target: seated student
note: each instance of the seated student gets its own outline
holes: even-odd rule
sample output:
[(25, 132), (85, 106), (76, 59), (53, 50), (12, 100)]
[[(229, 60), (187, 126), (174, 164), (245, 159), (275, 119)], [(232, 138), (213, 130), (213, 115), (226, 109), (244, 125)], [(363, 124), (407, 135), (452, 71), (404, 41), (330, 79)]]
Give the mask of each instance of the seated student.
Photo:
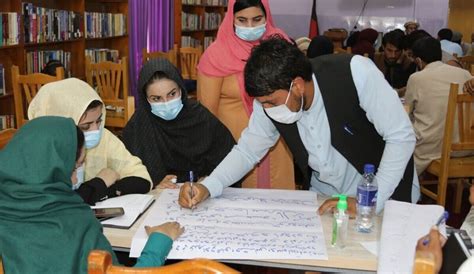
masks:
[[(0, 228), (0, 252), (5, 273), (87, 273), (87, 259), (90, 251), (96, 249), (105, 250), (112, 254), (114, 263), (118, 263), (110, 244), (102, 232), (102, 227), (88, 206), (72, 190), (77, 169), (85, 159), (84, 135), (71, 118), (55, 117), (50, 116), (37, 118), (29, 122), (20, 129), (6, 147), (0, 151)], [(174, 240), (181, 235), (184, 230), (178, 223), (173, 222), (147, 228), (149, 239), (135, 267), (159, 266), (163, 264)]]
[(60, 67), (64, 67), (64, 66), (60, 61), (55, 59), (50, 59), (42, 70), (41, 73), (46, 74), (53, 76), (56, 76), (56, 68)]
[(44, 85), (30, 103), (28, 114), (29, 119), (51, 115), (72, 118), (84, 133), (86, 141), (86, 160), (83, 166), (78, 168), (77, 176), (80, 182), (74, 187), (86, 203), (93, 205), (98, 201), (108, 198), (133, 193), (148, 193), (152, 187), (151, 180), (147, 170), (140, 159), (130, 154), (121, 141), (108, 130), (104, 128), (106, 111), (103, 102), (94, 89), (85, 82), (75, 78), (71, 78)]
[[(358, 183), (362, 180), (363, 165), (370, 162), (378, 167), (376, 176), (378, 185), (377, 208), (378, 213), (384, 206), (384, 202), (390, 198), (405, 201), (416, 202), (420, 195), (418, 181), (411, 158), (415, 144), (415, 137), (411, 123), (397, 95), (388, 84), (381, 73), (368, 58), (346, 54), (331, 54), (312, 59), (307, 58), (296, 47), (285, 40), (276, 37), (264, 41), (258, 46), (254, 47), (245, 67), (245, 83), (248, 94), (254, 98), (252, 114), (249, 125), (244, 131), (236, 146), (207, 178), (193, 187), (194, 198), (191, 199), (189, 183), (181, 187), (179, 202), (182, 207), (192, 207), (209, 197), (219, 196), (223, 189), (241, 178), (262, 158), (281, 136), (285, 139), (303, 175), (308, 175), (304, 182), (305, 188), (327, 195), (343, 193), (355, 197)], [(329, 200), (320, 207), (320, 213), (337, 205), (337, 200)], [(348, 201), (349, 214), (355, 215), (356, 200), (352, 197)]]
[(382, 39), (383, 53), (376, 53), (374, 60), (374, 62), (382, 73), (384, 74), (385, 78), (392, 87), (396, 90), (400, 97), (404, 96), (406, 90), (406, 86), (409, 76), (416, 71), (416, 64), (402, 52), (402, 41), (405, 35), (399, 30), (395, 30), (385, 34)]
[(161, 58), (149, 60), (140, 71), (138, 85), (139, 103), (136, 111), (126, 126), (123, 132), (123, 140), (130, 152), (142, 159), (144, 164), (149, 170), (153, 183), (160, 188), (176, 188), (170, 180), (177, 177), (177, 181), (189, 181), (189, 171), (194, 171), (194, 179), (209, 175), (213, 170), (234, 146), (235, 142), (229, 130), (213, 115), (207, 109), (197, 102), (187, 98), (187, 93), (182, 79), (177, 69), (168, 60)]
[[(425, 37), (416, 41), (412, 48), (413, 55), (420, 71), (411, 75), (408, 81), (405, 101), (409, 108), (410, 114), (417, 140), (414, 157), (417, 172), (419, 176), (428, 166), (432, 160), (441, 158), (441, 152), (450, 86), (453, 82), (460, 83), (460, 93), (462, 90), (462, 85), (473, 77), (466, 70), (445, 64), (441, 62), (442, 55), (440, 42), (432, 37)], [(452, 139), (456, 140), (460, 137), (455, 133)]]
[[(424, 236), (418, 240), (416, 248), (416, 256), (423, 256), (424, 259), (431, 257), (431, 260), (434, 266), (434, 270), (433, 274), (437, 274), (441, 269), (443, 262), (443, 254), (442, 248), (446, 240), (440, 233), (437, 227), (435, 225), (430, 231), (428, 235)], [(457, 271), (457, 274), (470, 274), (474, 273), (474, 256), (472, 256), (462, 264)], [(471, 206), (474, 206), (474, 185), (471, 185), (470, 190), (470, 194), (469, 199)], [(425, 244), (427, 239), (429, 244)], [(460, 228), (463, 229), (463, 227)]]
[(331, 40), (325, 36), (315, 36), (311, 41), (308, 47), (306, 55), (309, 58), (314, 58), (322, 55), (333, 54), (334, 52), (334, 46)]
[(459, 44), (452, 42), (453, 32), (451, 29), (445, 28), (438, 31), (438, 40), (440, 40), (442, 50), (452, 55), (456, 54), (458, 58), (463, 56), (463, 52), (461, 47)]
[(297, 39), (294, 42), (301, 51), (306, 55), (307, 55), (307, 51), (310, 43), (311, 41), (312, 40), (307, 37), (301, 37)]

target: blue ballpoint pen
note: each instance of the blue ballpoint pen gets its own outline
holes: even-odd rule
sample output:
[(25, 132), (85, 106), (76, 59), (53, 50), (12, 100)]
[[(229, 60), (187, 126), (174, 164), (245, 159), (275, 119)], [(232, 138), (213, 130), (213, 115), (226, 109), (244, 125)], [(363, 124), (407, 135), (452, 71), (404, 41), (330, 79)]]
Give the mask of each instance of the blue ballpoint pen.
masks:
[[(189, 176), (191, 191), (191, 201), (192, 203), (193, 195), (193, 184), (194, 178), (193, 171), (189, 171)], [(191, 210), (195, 209), (194, 208), (194, 205), (192, 205)]]
[[(449, 217), (449, 213), (446, 211), (445, 210), (441, 216), (440, 216), (435, 225), (435, 226), (439, 227), (440, 224), (444, 222), (446, 222), (446, 221)], [(423, 240), (423, 245), (427, 245), (429, 242), (429, 238)]]

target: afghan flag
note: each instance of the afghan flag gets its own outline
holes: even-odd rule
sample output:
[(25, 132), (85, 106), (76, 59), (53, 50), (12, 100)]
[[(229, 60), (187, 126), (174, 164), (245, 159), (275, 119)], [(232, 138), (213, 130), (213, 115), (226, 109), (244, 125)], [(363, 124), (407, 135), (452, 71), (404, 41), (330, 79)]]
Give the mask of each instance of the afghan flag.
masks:
[(311, 16), (310, 23), (309, 38), (311, 39), (319, 35), (318, 24), (316, 10), (316, 0), (313, 0)]

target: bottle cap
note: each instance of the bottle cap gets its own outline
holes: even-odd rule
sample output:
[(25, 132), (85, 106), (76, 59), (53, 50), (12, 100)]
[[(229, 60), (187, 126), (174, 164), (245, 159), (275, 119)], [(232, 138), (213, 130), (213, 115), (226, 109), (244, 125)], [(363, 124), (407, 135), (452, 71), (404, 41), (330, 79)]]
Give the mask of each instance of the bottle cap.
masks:
[(337, 209), (343, 210), (347, 210), (348, 206), (347, 201), (347, 195), (341, 194), (337, 194), (339, 195), (334, 195), (331, 197), (337, 198), (335, 197), (339, 198), (339, 200), (337, 204)]
[(365, 164), (364, 167), (364, 173), (374, 173), (375, 171), (375, 166), (372, 164)]

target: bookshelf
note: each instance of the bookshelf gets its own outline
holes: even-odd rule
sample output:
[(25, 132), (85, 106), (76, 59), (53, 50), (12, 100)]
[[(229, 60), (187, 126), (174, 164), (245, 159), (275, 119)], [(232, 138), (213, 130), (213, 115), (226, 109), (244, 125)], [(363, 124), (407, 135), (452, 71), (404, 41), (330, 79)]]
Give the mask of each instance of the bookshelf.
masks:
[[(15, 65), (19, 66), (21, 75), (28, 73), (27, 62), (32, 62), (27, 57), (29, 53), (39, 51), (61, 51), (70, 53), (69, 65), (70, 75), (85, 80), (85, 53), (86, 49), (95, 48), (106, 48), (118, 51), (120, 57), (128, 57), (128, 17), (128, 0), (75, 0), (71, 1), (55, 0), (0, 0), (0, 13), (16, 12), (20, 18), (18, 27), (19, 31), (19, 40), (17, 45), (6, 45), (0, 46), (0, 63), (5, 67), (5, 95), (0, 95), (0, 115), (10, 115), (15, 113), (14, 104), (12, 93), (11, 72), (11, 66)], [(46, 34), (40, 42), (29, 42), (31, 36), (26, 37), (28, 30), (24, 28), (28, 23), (24, 14), (24, 7), (22, 3), (30, 3), (36, 7), (45, 8), (47, 14), (48, 9), (60, 10), (68, 12), (73, 12), (78, 18), (73, 17), (70, 22), (75, 26), (79, 24), (80, 35), (72, 30), (68, 30), (70, 34), (67, 40), (58, 41), (58, 38), (52, 38)], [(96, 15), (96, 22), (103, 22), (105, 17), (106, 21), (113, 17), (112, 27), (109, 27), (108, 23), (101, 23), (100, 26), (90, 23), (89, 26), (95, 26), (101, 32), (97, 32), (93, 39), (87, 35), (87, 29), (85, 25), (88, 13), (101, 13), (103, 17)], [(123, 30), (115, 31), (116, 23)], [(49, 30), (47, 26), (42, 29)], [(106, 32), (109, 29), (113, 29), (113, 31)]]
[(174, 36), (175, 43), (177, 43), (179, 47), (185, 47), (189, 46), (196, 47), (202, 45), (205, 50), (216, 37), (218, 28), (224, 17), (227, 7), (228, 0), (174, 0), (175, 29)]

